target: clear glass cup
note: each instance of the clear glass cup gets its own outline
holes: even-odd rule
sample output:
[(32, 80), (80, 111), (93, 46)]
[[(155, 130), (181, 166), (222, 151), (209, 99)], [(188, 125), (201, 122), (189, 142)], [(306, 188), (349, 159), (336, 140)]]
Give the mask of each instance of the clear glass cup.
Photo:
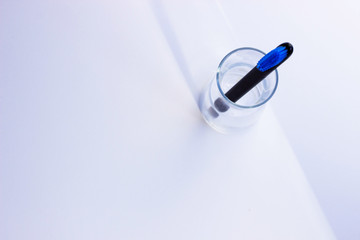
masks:
[(208, 124), (216, 130), (225, 133), (236, 131), (252, 125), (257, 121), (267, 101), (272, 97), (276, 90), (278, 82), (278, 73), (276, 69), (250, 91), (235, 103), (228, 99), (224, 94), (253, 68), (257, 65), (257, 62), (266, 54), (259, 50), (252, 48), (239, 48), (231, 52), (224, 57), (220, 63), (215, 77), (206, 87), (202, 93), (200, 100), (200, 109), (203, 117)]

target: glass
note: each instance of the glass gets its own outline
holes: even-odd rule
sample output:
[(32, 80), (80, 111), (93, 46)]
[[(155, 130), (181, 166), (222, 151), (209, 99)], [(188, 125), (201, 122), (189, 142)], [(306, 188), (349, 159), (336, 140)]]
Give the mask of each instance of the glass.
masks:
[(200, 109), (204, 119), (208, 124), (216, 130), (225, 133), (236, 131), (253, 125), (258, 119), (266, 103), (273, 95), (276, 90), (278, 82), (278, 73), (276, 69), (245, 95), (235, 103), (228, 99), (224, 94), (253, 68), (256, 66), (258, 61), (266, 54), (261, 51), (253, 48), (239, 48), (226, 55), (220, 63), (215, 77), (206, 87), (202, 93), (200, 100)]

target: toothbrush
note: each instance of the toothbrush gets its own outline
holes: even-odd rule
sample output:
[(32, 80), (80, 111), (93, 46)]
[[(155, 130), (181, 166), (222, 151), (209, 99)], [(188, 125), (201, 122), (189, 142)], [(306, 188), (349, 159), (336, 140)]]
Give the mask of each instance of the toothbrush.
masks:
[[(258, 61), (257, 65), (238, 82), (229, 90), (226, 92), (225, 96), (231, 101), (235, 103), (237, 101), (264, 79), (273, 71), (289, 58), (293, 52), (293, 46), (289, 43), (283, 43), (273, 50), (271, 51)], [(230, 108), (222, 99), (218, 98), (214, 103), (216, 109), (220, 112), (225, 112)], [(214, 114), (213, 109), (212, 114), (217, 117), (218, 114)]]

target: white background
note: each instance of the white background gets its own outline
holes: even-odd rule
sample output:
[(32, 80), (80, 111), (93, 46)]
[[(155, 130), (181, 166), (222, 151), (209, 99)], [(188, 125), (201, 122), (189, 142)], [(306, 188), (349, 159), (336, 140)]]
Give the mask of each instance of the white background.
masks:
[[(149, 207), (156, 205), (161, 197), (167, 200), (177, 197), (171, 186), (187, 190), (184, 176), (197, 177), (199, 169), (207, 168), (207, 163), (185, 164), (178, 160), (195, 150), (201, 138), (194, 137), (205, 133), (207, 141), (231, 141), (227, 138), (220, 138), (198, 126), (198, 113), (192, 97), (201, 83), (192, 84), (190, 76), (200, 76), (203, 72), (194, 70), (197, 63), (193, 61), (188, 70), (181, 64), (183, 58), (173, 52), (176, 46), (182, 46), (185, 60), (196, 46), (188, 49), (192, 35), (183, 35), (187, 28), (179, 28), (179, 18), (188, 12), (187, 22), (191, 22), (190, 13), (203, 12), (194, 24), (203, 21), (218, 9), (224, 20), (217, 24), (213, 17), (209, 30), (222, 41), (233, 40), (241, 47), (248, 46), (268, 51), (284, 41), (293, 43), (295, 50), (291, 59), (281, 67), (279, 88), (271, 103), (278, 119), (338, 239), (359, 239), (360, 206), (359, 147), (360, 122), (358, 90), (360, 86), (357, 59), (360, 52), (359, 5), (356, 1), (331, 2), (327, 1), (259, 1), (253, 2), (225, 1), (203, 4), (176, 2), (166, 3), (179, 44), (174, 44), (164, 32), (153, 2), (130, 3), (114, 1), (52, 1), (2, 1), (0, 10), (1, 42), (0, 72), (1, 82), (1, 174), (2, 194), (7, 194), (2, 201), (2, 226), (6, 226), (5, 237), (15, 236), (21, 239), (39, 236), (49, 239), (101, 238), (104, 232), (110, 237), (120, 233), (124, 236), (133, 236), (142, 210), (146, 216), (157, 216)], [(266, 149), (278, 147), (284, 151), (279, 156), (286, 156), (289, 166), (280, 159), (273, 159), (278, 165), (285, 164), (290, 172), (302, 179), (289, 145), (282, 138), (282, 129), (276, 128), (268, 133), (280, 135)], [(144, 90), (144, 86), (165, 89), (176, 104), (185, 106), (191, 114), (185, 115), (171, 104), (163, 103), (163, 96)], [(193, 197), (206, 180), (216, 181), (210, 177), (221, 166), (216, 160), (196, 186), (185, 193)], [(299, 221), (299, 228), (292, 224), (285, 237), (295, 233), (308, 238), (301, 225), (318, 240), (322, 232), (308, 229), (305, 222)], [(247, 160), (245, 165), (250, 172), (233, 180), (239, 181), (260, 176), (255, 166), (267, 163)], [(274, 229), (266, 229), (266, 216), (263, 222), (256, 222), (265, 235), (268, 231), (280, 238), (281, 217), (273, 223)], [(143, 225), (155, 226), (155, 230), (149, 227), (142, 230), (156, 237), (156, 227), (165, 224), (163, 219), (155, 219), (152, 225), (143, 217)], [(104, 184), (119, 181), (127, 197), (110, 188), (103, 188)], [(117, 201), (134, 208), (125, 210), (126, 221), (118, 217), (122, 209), (115, 209)], [(300, 215), (302, 220), (315, 216), (314, 226), (319, 226), (320, 213), (316, 210), (308, 215)], [(309, 192), (300, 207), (315, 205)], [(282, 186), (280, 180), (290, 176), (279, 172), (279, 182), (270, 182), (268, 186)], [(159, 160), (155, 164), (140, 160), (145, 154)], [(213, 55), (221, 56), (235, 43), (230, 43)], [(155, 114), (160, 108), (168, 113), (167, 121)], [(221, 201), (234, 196), (219, 187), (218, 192), (225, 194), (225, 198), (215, 198)], [(145, 97), (144, 101), (132, 101), (134, 91)], [(270, 110), (265, 116), (277, 126), (276, 119)], [(162, 138), (167, 138), (175, 137), (166, 143), (164, 155), (158, 156), (164, 147)], [(197, 212), (211, 216), (219, 212), (207, 212), (205, 207)], [(114, 224), (122, 221), (127, 230), (121, 231)], [(301, 179), (298, 192), (305, 193), (305, 184)], [(129, 156), (132, 164), (126, 165), (119, 160)], [(160, 169), (169, 171), (166, 176), (155, 176)], [(150, 129), (145, 121), (162, 123)], [(177, 155), (174, 162), (167, 163), (163, 160)], [(176, 176), (168, 185), (163, 182), (172, 175)], [(204, 62), (211, 64), (218, 62), (214, 57)], [(212, 196), (211, 190), (204, 191), (202, 196)], [(82, 231), (90, 226), (95, 228), (86, 234)], [(180, 142), (185, 145), (180, 149), (172, 147)], [(216, 226), (210, 221), (199, 227)], [(261, 130), (272, 124), (259, 123)], [(135, 178), (143, 174), (153, 180)], [(86, 210), (88, 205), (95, 207), (90, 214)], [(257, 143), (259, 135), (254, 134), (252, 142)], [(134, 192), (134, 189), (146, 189), (150, 192)], [(230, 161), (229, 166), (239, 167), (238, 163)], [(170, 228), (163, 236), (172, 236)], [(259, 205), (268, 210), (263, 202), (259, 201)], [(135, 205), (138, 216), (132, 215)], [(172, 130), (180, 126), (187, 130)], [(120, 107), (119, 112), (113, 112), (116, 106)], [(256, 181), (254, 186), (265, 187)], [(188, 232), (195, 229), (183, 226)], [(132, 79), (143, 79), (141, 84)], [(263, 144), (272, 138), (263, 138)], [(151, 199), (153, 190), (158, 194)]]
[[(204, 4), (196, 3), (191, 4), (202, 10), (196, 13), (199, 20), (194, 23), (191, 18), (182, 19), (184, 12), (195, 14), (186, 4), (174, 3), (167, 4), (180, 38), (183, 50), (194, 68), (201, 68), (200, 64), (194, 59), (197, 54), (205, 55), (201, 42), (208, 42), (205, 37), (219, 41), (220, 36), (227, 36), (220, 41), (226, 46), (233, 46), (254, 47), (268, 52), (281, 42), (288, 41), (294, 45), (294, 53), (290, 60), (279, 69), (280, 80), (277, 92), (271, 103), (290, 143), (311, 184), (330, 223), (339, 239), (360, 239), (359, 225), (360, 219), (360, 155), (359, 149), (360, 125), (360, 102), (357, 91), (360, 87), (360, 75), (357, 64), (360, 51), (360, 4), (355, 1), (275, 1), (214, 1), (225, 21), (213, 23), (207, 13), (212, 10)], [(196, 28), (203, 21), (208, 21), (210, 25)]]
[[(292, 42), (295, 49), (291, 60), (281, 68), (278, 94), (272, 101), (277, 116), (318, 198), (323, 209), (339, 239), (360, 239), (360, 150), (360, 102), (358, 90), (360, 89), (359, 57), (360, 53), (360, 6), (358, 1), (275, 1), (250, 1), (245, 4), (240, 1), (229, 2), (225, 1), (223, 5), (224, 10), (243, 44), (247, 46), (255, 46), (263, 50), (270, 49), (279, 42), (286, 41)], [(236, 10), (243, 9), (241, 14)]]

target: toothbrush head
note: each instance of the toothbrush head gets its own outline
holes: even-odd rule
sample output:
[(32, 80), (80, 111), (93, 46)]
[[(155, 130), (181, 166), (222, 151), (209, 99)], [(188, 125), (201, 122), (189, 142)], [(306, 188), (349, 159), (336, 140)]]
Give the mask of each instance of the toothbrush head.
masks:
[(292, 54), (293, 50), (293, 46), (289, 43), (283, 43), (273, 50), (266, 54), (262, 59), (261, 58), (257, 64), (256, 68), (262, 72), (264, 72), (270, 69), (273, 69), (277, 67), (287, 59)]

